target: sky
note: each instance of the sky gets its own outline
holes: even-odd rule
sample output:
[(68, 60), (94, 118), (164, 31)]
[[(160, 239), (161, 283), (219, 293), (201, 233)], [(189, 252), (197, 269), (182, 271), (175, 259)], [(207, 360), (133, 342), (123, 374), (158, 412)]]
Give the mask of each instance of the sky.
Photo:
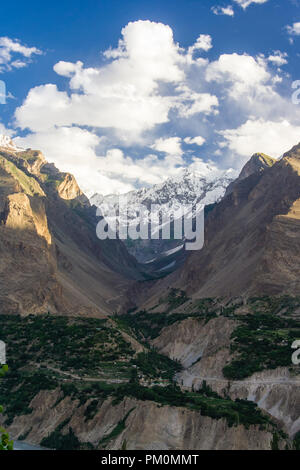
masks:
[(18, 145), (42, 150), (48, 161), (54, 162), (59, 169), (73, 173), (86, 194), (124, 193), (133, 189), (160, 183), (170, 176), (176, 176), (186, 167), (201, 173), (213, 175), (230, 168), (239, 170), (254, 152), (263, 152), (277, 158), (300, 141), (300, 79), (300, 0), (151, 0), (66, 0), (47, 2), (28, 0), (1, 4), (0, 57), (0, 91), (6, 85), (6, 103), (0, 104), (0, 134), (11, 135)]

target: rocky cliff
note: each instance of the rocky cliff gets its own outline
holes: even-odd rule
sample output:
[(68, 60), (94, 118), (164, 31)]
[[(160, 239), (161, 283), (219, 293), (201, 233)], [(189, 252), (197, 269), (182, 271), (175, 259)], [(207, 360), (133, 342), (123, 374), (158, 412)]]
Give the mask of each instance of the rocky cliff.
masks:
[(59, 172), (54, 166), (47, 163), (42, 153), (38, 151), (17, 149), (10, 140), (0, 146), (0, 249), (1, 253), (0, 270), (0, 280), (1, 286), (0, 305), (3, 313), (11, 312), (24, 314), (49, 312), (58, 313), (105, 315), (117, 310), (123, 295), (130, 284), (130, 279), (138, 279), (143, 277), (135, 260), (128, 253), (122, 242), (115, 240), (99, 241), (96, 236), (97, 218), (87, 199), (81, 191), (72, 175)]
[(300, 294), (299, 274), (300, 270), (299, 258), (300, 250), (300, 220), (299, 216), (300, 192), (300, 143), (284, 155), (282, 159), (274, 163), (269, 159), (267, 165), (261, 165), (261, 154), (256, 154), (252, 159), (251, 168), (255, 167), (253, 160), (260, 160), (257, 164), (258, 170), (239, 180), (232, 186), (232, 190), (220, 201), (208, 215), (205, 221), (205, 242), (202, 250), (191, 253), (183, 267), (146, 291), (140, 290), (140, 304), (144, 304), (146, 308), (155, 304), (163, 291), (171, 286), (183, 289), (195, 298), (224, 296), (230, 298), (241, 295), (268, 294), (276, 295), (281, 293)]
[[(260, 430), (258, 426), (250, 426), (248, 430), (243, 426), (229, 427), (225, 420), (214, 420), (183, 408), (176, 408), (168, 406), (162, 407), (155, 403), (138, 401), (133, 399), (126, 399), (114, 407), (110, 399), (103, 402), (91, 420), (86, 420), (85, 413), (89, 403), (83, 406), (76, 400), (64, 399), (56, 405), (60, 397), (60, 392), (56, 390), (50, 393), (41, 392), (30, 404), (33, 410), (32, 419), (32, 427), (28, 430), (28, 422), (25, 417), (17, 418), (10, 429), (12, 434), (17, 437), (24, 435), (29, 442), (39, 444), (43, 439), (52, 433), (62, 424), (61, 431), (66, 436), (70, 427), (81, 442), (91, 445), (95, 448), (103, 448), (104, 441), (110, 450), (120, 450), (126, 441), (126, 450), (185, 450), (189, 449), (198, 450), (270, 450), (273, 438), (272, 432)], [(119, 424), (121, 418), (125, 418), (124, 428), (115, 436), (109, 439), (112, 432)], [(42, 421), (43, 427), (39, 426)]]
[(224, 396), (229, 396), (233, 399), (245, 399), (256, 402), (258, 406), (266, 411), (284, 425), (286, 432), (293, 437), (300, 429), (300, 398), (299, 393), (300, 377), (291, 371), (289, 367), (278, 367), (272, 370), (266, 370), (253, 374), (242, 380), (234, 380), (226, 378), (223, 373), (223, 368), (232, 361), (231, 342), (232, 333), (239, 323), (237, 319), (218, 317), (207, 322), (189, 318), (179, 324), (177, 323), (164, 329), (159, 337), (153, 341), (153, 345), (162, 353), (181, 362), (184, 368), (175, 378), (184, 389), (193, 390), (199, 390), (205, 382), (211, 389)]

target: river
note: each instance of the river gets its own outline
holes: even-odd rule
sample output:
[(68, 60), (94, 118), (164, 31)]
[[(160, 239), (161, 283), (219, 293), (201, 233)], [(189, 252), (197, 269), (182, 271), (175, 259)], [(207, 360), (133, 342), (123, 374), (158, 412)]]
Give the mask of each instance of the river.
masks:
[(48, 450), (45, 448), (43, 448), (37, 445), (33, 445), (29, 443), (22, 441), (14, 441), (14, 450), (35, 450), (35, 451)]

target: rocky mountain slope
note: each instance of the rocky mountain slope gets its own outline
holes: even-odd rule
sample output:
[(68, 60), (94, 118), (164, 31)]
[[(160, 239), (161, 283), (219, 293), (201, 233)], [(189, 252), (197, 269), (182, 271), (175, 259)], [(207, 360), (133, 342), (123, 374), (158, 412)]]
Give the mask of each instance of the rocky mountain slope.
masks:
[[(56, 390), (49, 393), (41, 392), (31, 403), (33, 425), (29, 434), (26, 421), (23, 417), (17, 418), (15, 423), (11, 430), (15, 435), (26, 435), (30, 442), (48, 442), (43, 440), (62, 424), (61, 415), (65, 416), (69, 423), (62, 427), (62, 436), (68, 436), (68, 429), (72, 429), (78, 441), (84, 443), (89, 448), (119, 450), (126, 446), (126, 450), (267, 450), (272, 448), (273, 432), (260, 430), (259, 426), (251, 426), (247, 430), (246, 426), (229, 427), (225, 420), (217, 420), (204, 416), (195, 411), (169, 406), (162, 407), (153, 402), (126, 398), (119, 404), (113, 406), (110, 398), (100, 404), (94, 417), (86, 421), (85, 416), (89, 403), (82, 406), (78, 400), (73, 401), (68, 398), (63, 399), (56, 405), (61, 397), (60, 392)], [(114, 429), (119, 429), (122, 418), (125, 422), (124, 428), (115, 437), (109, 438)], [(45, 427), (39, 426), (42, 421)], [(281, 448), (285, 447), (282, 441)], [(107, 447), (102, 447), (105, 442)]]
[[(210, 301), (209, 315), (201, 321), (191, 315), (182, 320), (164, 328), (159, 336), (152, 341), (159, 352), (181, 362), (184, 369), (175, 377), (183, 388), (189, 390), (197, 390), (202, 388), (204, 383), (213, 390), (223, 396), (229, 396), (233, 399), (239, 398), (256, 402), (260, 408), (266, 411), (284, 425), (286, 432), (291, 436), (295, 436), (300, 429), (300, 402), (299, 389), (300, 383), (299, 368), (293, 365), (291, 359), (291, 345), (293, 341), (292, 326), (294, 327), (294, 338), (300, 334), (299, 309), (299, 298), (253, 298), (248, 304), (242, 301), (225, 304)], [(183, 306), (176, 309), (180, 311), (191, 310)], [(256, 328), (252, 327), (251, 323), (257, 324)], [(286, 325), (286, 334), (282, 334)], [(193, 307), (196, 312), (197, 303)], [(211, 315), (214, 310), (216, 316)]]
[(136, 261), (129, 255), (122, 242), (115, 240), (99, 241), (96, 236), (96, 226), (97, 220), (88, 200), (82, 193), (73, 176), (66, 173), (60, 173), (54, 166), (47, 163), (42, 153), (38, 151), (17, 149), (9, 139), (2, 137), (0, 149), (0, 250), (1, 254), (0, 269), (0, 311), (23, 314), (48, 312), (54, 313), (91, 314), (101, 315), (109, 313), (117, 309), (121, 299), (132, 279), (142, 279)]
[[(218, 171), (208, 165), (205, 172), (201, 173), (187, 169), (182, 172), (179, 176), (168, 178), (165, 182), (155, 185), (150, 188), (144, 188), (130, 192), (123, 196), (127, 200), (128, 208), (128, 223), (122, 212), (119, 217), (120, 224), (125, 227), (134, 221), (139, 210), (139, 205), (145, 206), (149, 212), (152, 205), (156, 205), (160, 208), (155, 210), (155, 214), (161, 213), (162, 217), (169, 219), (172, 214), (185, 205), (192, 204), (210, 205), (220, 200), (223, 196), (228, 185), (232, 182), (236, 175), (234, 170)], [(175, 269), (181, 264), (184, 259), (182, 256), (169, 258), (169, 252), (176, 249), (178, 246), (178, 254), (182, 255), (179, 250), (184, 244), (184, 240), (178, 240), (174, 239), (168, 240), (156, 239), (140, 240), (126, 240), (125, 242), (129, 252), (136, 257), (138, 261), (150, 263), (155, 260), (159, 261), (157, 269), (161, 269), (162, 274), (169, 266), (171, 271)], [(115, 195), (103, 196), (99, 194), (95, 194), (90, 201), (98, 207), (104, 207), (110, 213), (118, 209), (119, 203), (119, 196)], [(145, 219), (144, 223), (147, 224), (149, 220)]]
[[(217, 303), (205, 304), (180, 315), (174, 310), (163, 316), (146, 312), (100, 320), (87, 318), (56, 317), (52, 315), (22, 318), (9, 315), (0, 317), (1, 332), (11, 346), (10, 371), (0, 383), (0, 401), (5, 403), (5, 414), (0, 420), (14, 438), (56, 449), (177, 449), (251, 449), (292, 448), (294, 435), (299, 426), (295, 419), (299, 405), (296, 380), (290, 393), (283, 395), (280, 387), (262, 406), (267, 411), (261, 411), (252, 401), (256, 399), (255, 388), (248, 389), (245, 381), (226, 381), (222, 375), (222, 364), (234, 359), (229, 352), (230, 335), (240, 320), (231, 318), (231, 325), (222, 330), (223, 317), (215, 314), (221, 306)], [(266, 377), (257, 382), (257, 393), (263, 395), (263, 387), (271, 386)], [(193, 368), (199, 367), (199, 354), (203, 356), (206, 376), (199, 374)], [(216, 384), (208, 377), (212, 369), (218, 380)], [(173, 379), (176, 371), (177, 386)], [(212, 366), (219, 362), (218, 369)]]
[[(298, 262), (300, 253), (299, 236), (300, 225), (299, 216), (300, 192), (300, 143), (286, 153), (283, 158), (272, 165), (268, 165), (263, 169), (258, 161), (258, 170), (248, 176), (237, 181), (232, 187), (232, 191), (223, 198), (207, 216), (205, 224), (205, 243), (202, 250), (191, 253), (181, 269), (158, 283), (146, 292), (141, 292), (141, 297), (152, 298), (150, 305), (155, 304), (161, 293), (170, 286), (178, 287), (186, 291), (195, 298), (224, 296), (230, 298), (241, 295), (268, 294), (276, 295), (281, 293), (298, 294), (300, 290), (299, 276), (300, 266)], [(252, 157), (251, 165), (253, 168), (253, 159), (260, 160), (260, 153)]]
[(261, 153), (255, 153), (250, 159), (244, 166), (241, 171), (237, 179), (230, 183), (226, 189), (225, 196), (231, 193), (238, 184), (243, 180), (256, 173), (262, 173), (266, 169), (270, 168), (275, 164), (276, 160), (269, 156), (265, 154)]
[(204, 249), (191, 255), (179, 276), (181, 285), (186, 287), (189, 291), (201, 296), (228, 296), (258, 294), (270, 294), (274, 295), (282, 293), (300, 294), (299, 270), (300, 250), (300, 144), (285, 154), (283, 158), (262, 172), (258, 171), (240, 181), (231, 193), (220, 202), (207, 219), (206, 226), (206, 240)]

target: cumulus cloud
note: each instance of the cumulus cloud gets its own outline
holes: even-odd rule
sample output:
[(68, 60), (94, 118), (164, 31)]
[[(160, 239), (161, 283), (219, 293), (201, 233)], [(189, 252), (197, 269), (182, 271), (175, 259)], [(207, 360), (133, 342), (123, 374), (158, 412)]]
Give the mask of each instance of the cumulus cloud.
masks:
[(226, 146), (234, 152), (242, 156), (249, 158), (249, 155), (258, 152), (262, 152), (274, 157), (279, 157), (294, 144), (300, 142), (300, 125), (291, 125), (287, 120), (282, 120), (277, 122), (271, 121), (266, 121), (263, 119), (249, 119), (238, 128), (222, 131), (220, 133), (225, 139), (221, 145), (222, 147)]
[[(23, 147), (42, 149), (48, 160), (55, 163), (61, 171), (72, 172), (76, 177), (80, 186), (89, 197), (97, 192), (105, 195), (113, 193), (125, 193), (137, 187), (150, 185), (162, 182), (169, 176), (178, 174), (186, 164), (181, 156), (180, 140), (162, 139), (155, 142), (158, 150), (167, 154), (161, 159), (155, 154), (149, 154), (137, 160), (127, 155), (119, 148), (112, 148), (104, 152), (97, 151), (102, 139), (91, 132), (77, 127), (60, 127), (43, 132), (33, 133), (26, 137), (15, 139), (16, 144)], [(2, 129), (0, 124), (0, 134)]]
[[(62, 92), (55, 83), (36, 87), (30, 90), (24, 102), (15, 112), (16, 125), (29, 130), (27, 137), (18, 140), (18, 145), (43, 149), (48, 160), (53, 161), (61, 170), (73, 172), (84, 190), (89, 194), (96, 192), (106, 194), (114, 192), (122, 193), (137, 187), (159, 183), (170, 176), (176, 175), (191, 162), (201, 168), (203, 161), (196, 153), (205, 142), (210, 155), (218, 156), (218, 162), (223, 168), (235, 161), (236, 167), (240, 167), (246, 157), (257, 151), (263, 151), (275, 155), (288, 149), (298, 140), (297, 134), (300, 123), (300, 108), (293, 105), (289, 97), (281, 96), (276, 87), (286, 77), (279, 68), (288, 60), (286, 52), (274, 51), (270, 56), (231, 53), (223, 54), (211, 61), (200, 55), (209, 51), (212, 45), (212, 37), (200, 34), (193, 46), (183, 49), (174, 40), (172, 30), (169, 26), (148, 21), (137, 21), (126, 26), (116, 47), (106, 50), (99, 66), (87, 67), (80, 61), (72, 63), (61, 61), (54, 66), (55, 73), (65, 78), (66, 86)], [(187, 144), (191, 146), (184, 155)]]
[[(257, 119), (262, 118), (267, 121), (280, 120), (286, 120), (297, 126), (300, 122), (300, 108), (293, 105), (292, 101), (289, 96), (285, 97), (278, 92), (277, 85), (286, 79), (285, 75), (281, 72), (280, 67), (286, 59), (287, 55), (276, 50), (272, 56), (266, 57), (263, 55), (253, 57), (247, 54), (222, 54), (217, 61), (212, 62), (207, 66), (206, 73), (206, 78), (209, 82), (218, 84), (218, 94), (222, 96), (222, 106), (219, 113), (226, 114), (226, 118), (233, 115), (237, 116), (240, 123), (244, 122), (251, 117)], [(291, 85), (287, 83), (288, 88)], [(276, 70), (273, 69), (275, 64)]]
[(209, 50), (213, 47), (212, 44), (212, 39), (210, 35), (201, 34), (197, 39), (193, 46), (189, 47), (188, 52), (189, 54), (193, 54), (195, 51), (199, 50), (203, 50), (207, 52)]
[(286, 52), (276, 51), (274, 51), (273, 54), (269, 55), (267, 59), (270, 62), (279, 67), (288, 63), (287, 59), (288, 55)]
[(299, 36), (300, 34), (300, 22), (296, 22), (291, 25), (286, 26), (286, 29), (290, 37), (290, 42), (293, 43), (294, 41), (293, 37), (295, 36)]
[(229, 92), (232, 98), (238, 99), (240, 95), (253, 91), (258, 90), (260, 86), (268, 82), (271, 76), (264, 63), (261, 62), (250, 55), (233, 53), (234, 54), (224, 54), (220, 56), (218, 60), (209, 64), (206, 71), (206, 79), (209, 81), (215, 81), (221, 83), (226, 81), (229, 85)]
[(173, 137), (169, 138), (161, 138), (157, 139), (153, 145), (152, 144), (151, 148), (159, 152), (163, 152), (170, 155), (182, 155), (183, 152), (181, 146), (181, 138), (177, 137)]
[[(144, 131), (150, 130), (159, 124), (168, 122), (170, 110), (177, 109), (180, 114), (190, 115), (203, 112), (209, 114), (217, 104), (217, 98), (208, 94), (194, 93), (186, 83), (185, 66), (193, 61), (192, 54), (198, 49), (207, 50), (211, 47), (211, 36), (200, 35), (195, 44), (186, 52), (174, 42), (172, 30), (169, 26), (148, 21), (136, 21), (128, 24), (122, 31), (122, 37), (117, 48), (106, 51), (105, 56), (110, 62), (97, 68), (85, 68), (82, 62), (71, 63), (62, 61), (53, 66), (56, 73), (69, 79), (71, 93), (59, 91), (55, 85), (49, 84), (32, 89), (23, 104), (16, 112), (17, 123), (22, 128), (28, 128), (34, 131), (43, 131), (58, 125), (68, 126), (72, 125), (114, 129), (119, 137), (129, 140), (137, 139)], [(168, 92), (161, 93), (162, 84), (166, 85)]]
[(244, 9), (245, 9), (252, 4), (263, 4), (267, 2), (269, 0), (234, 0), (236, 3)]
[(14, 136), (16, 132), (14, 130), (7, 128), (5, 128), (7, 127), (3, 125), (5, 124), (0, 123), (0, 135), (3, 135), (12, 137)]
[(186, 137), (184, 140), (185, 143), (189, 145), (193, 145), (194, 144), (198, 146), (202, 146), (205, 142), (207, 140), (201, 136), (198, 136), (194, 137)]
[(30, 60), (33, 55), (38, 55), (42, 53), (38, 48), (34, 47), (28, 47), (22, 44), (20, 41), (6, 37), (0, 37), (0, 73), (5, 71), (9, 71), (15, 68), (22, 68), (26, 66)]
[(211, 8), (212, 12), (216, 15), (225, 15), (233, 17), (234, 15), (234, 10), (232, 5), (229, 5), (225, 7), (219, 6), (214, 6)]

